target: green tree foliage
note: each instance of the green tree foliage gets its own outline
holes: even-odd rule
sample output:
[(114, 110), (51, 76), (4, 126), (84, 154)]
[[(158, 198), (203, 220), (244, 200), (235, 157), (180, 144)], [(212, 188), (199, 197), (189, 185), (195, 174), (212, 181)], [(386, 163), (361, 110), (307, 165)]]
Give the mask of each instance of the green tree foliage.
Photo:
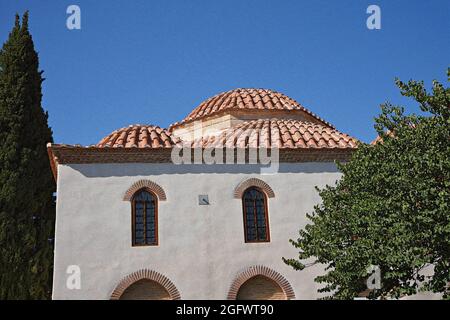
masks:
[(52, 133), (47, 122), (48, 116), (41, 106), (41, 97), (42, 71), (39, 71), (38, 56), (35, 51), (33, 41), (28, 29), (28, 12), (25, 12), (20, 25), (19, 16), (16, 15), (15, 25), (0, 52), (0, 299), (45, 299), (50, 297), (53, 259), (53, 245), (48, 240), (53, 238), (55, 210), (52, 195), (55, 189), (45, 144), (52, 141)]
[[(369, 298), (395, 298), (416, 293), (423, 289), (443, 293), (444, 298), (450, 299), (450, 179), (450, 90), (434, 80), (431, 93), (425, 89), (423, 82), (411, 81), (407, 83), (397, 80), (397, 84), (403, 96), (414, 98), (420, 105), (423, 115), (405, 115), (403, 108), (386, 103), (376, 121), (375, 127), (381, 139), (375, 145), (361, 144), (348, 163), (338, 165), (344, 176), (334, 185), (318, 190), (322, 201), (307, 218), (312, 222), (299, 232), (299, 239), (290, 241), (299, 251), (298, 259), (282, 259), (297, 270), (305, 269), (307, 262), (324, 264), (325, 272), (314, 280), (324, 285), (319, 291), (328, 294), (328, 298), (339, 299), (351, 299), (367, 288), (365, 280), (369, 275), (367, 269), (372, 265), (379, 266), (381, 273), (381, 289), (372, 291)], [(423, 268), (434, 265), (434, 275), (424, 277)], [(450, 81), (450, 68), (447, 72)]]

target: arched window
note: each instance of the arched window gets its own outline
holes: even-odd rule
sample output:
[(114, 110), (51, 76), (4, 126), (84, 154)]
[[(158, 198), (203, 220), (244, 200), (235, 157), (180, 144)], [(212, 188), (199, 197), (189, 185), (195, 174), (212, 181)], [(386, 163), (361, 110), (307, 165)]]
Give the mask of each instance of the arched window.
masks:
[(232, 283), (227, 296), (228, 300), (243, 299), (295, 299), (295, 294), (288, 280), (279, 273), (274, 270), (262, 265), (258, 265), (254, 266), (251, 266), (242, 271), (237, 275)]
[(158, 206), (157, 198), (153, 193), (148, 191), (145, 189), (141, 189), (134, 194), (131, 201), (132, 205), (132, 246), (158, 245), (158, 214), (157, 210)]
[(260, 275), (256, 275), (248, 280), (240, 286), (239, 290), (236, 297), (236, 300), (286, 300), (287, 297), (283, 290), (276, 282), (269, 278)]
[(245, 242), (266, 242), (270, 241), (269, 226), (268, 218), (267, 201), (266, 194), (256, 187), (251, 187), (246, 189), (242, 196), (243, 206), (244, 220)]

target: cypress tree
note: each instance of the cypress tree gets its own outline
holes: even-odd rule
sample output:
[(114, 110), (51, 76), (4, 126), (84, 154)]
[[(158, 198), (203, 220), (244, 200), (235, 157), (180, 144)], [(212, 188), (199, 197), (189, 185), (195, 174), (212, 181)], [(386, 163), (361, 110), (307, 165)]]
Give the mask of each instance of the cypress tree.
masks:
[(45, 144), (52, 141), (52, 132), (48, 125), (48, 115), (41, 106), (41, 85), (43, 81), (42, 73), (39, 69), (38, 55), (35, 50), (33, 40), (28, 28), (28, 11), (22, 16), (22, 24), (16, 14), (15, 24), (0, 52), (0, 299), (50, 299), (53, 262), (53, 246), (52, 241), (54, 233), (55, 207), (52, 196), (55, 188)]

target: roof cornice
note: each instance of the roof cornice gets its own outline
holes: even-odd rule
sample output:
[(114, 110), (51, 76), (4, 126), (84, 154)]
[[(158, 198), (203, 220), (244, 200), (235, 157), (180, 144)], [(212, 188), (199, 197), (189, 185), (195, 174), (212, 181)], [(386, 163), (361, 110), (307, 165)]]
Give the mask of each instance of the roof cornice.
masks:
[[(173, 163), (172, 158), (172, 148), (168, 147), (154, 148), (101, 148), (93, 146), (88, 147), (54, 144), (48, 143), (47, 148), (53, 173), (56, 180), (58, 173), (58, 165), (73, 164), (116, 163)], [(278, 149), (280, 163), (324, 162), (328, 162), (339, 161), (344, 162), (349, 160), (352, 153), (356, 148), (347, 147), (325, 148), (295, 148), (283, 147)], [(231, 150), (236, 154), (240, 148), (232, 148)], [(250, 149), (245, 147), (246, 155), (248, 155)], [(231, 149), (224, 148), (224, 155)], [(193, 161), (194, 152), (191, 152)], [(249, 158), (246, 157), (246, 165)]]

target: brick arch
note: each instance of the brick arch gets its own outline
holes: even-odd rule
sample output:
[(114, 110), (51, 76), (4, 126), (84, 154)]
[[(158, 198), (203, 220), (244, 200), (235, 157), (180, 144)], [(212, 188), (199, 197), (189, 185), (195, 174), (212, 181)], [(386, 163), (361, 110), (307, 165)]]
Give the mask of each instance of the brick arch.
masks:
[(160, 201), (164, 201), (166, 200), (166, 196), (165, 192), (162, 187), (155, 183), (155, 182), (148, 180), (140, 180), (136, 182), (135, 182), (126, 192), (123, 198), (124, 201), (131, 201), (132, 198), (135, 193), (139, 190), (145, 188), (156, 194), (156, 195)]
[(295, 299), (295, 294), (293, 289), (287, 280), (279, 273), (265, 266), (258, 265), (256, 266), (252, 266), (237, 275), (230, 288), (227, 297), (228, 300), (236, 300), (240, 287), (248, 280), (256, 276), (263, 276), (268, 278), (273, 281), (280, 286), (286, 296), (288, 300)]
[(257, 178), (251, 178), (241, 182), (235, 189), (234, 192), (234, 198), (239, 199), (241, 199), (245, 190), (249, 188), (250, 187), (257, 187), (261, 189), (261, 190), (265, 192), (268, 198), (272, 198), (276, 196), (275, 195), (273, 189), (265, 182), (264, 181)]
[(168, 278), (161, 274), (155, 271), (146, 269), (143, 269), (130, 274), (122, 279), (112, 293), (110, 299), (113, 300), (119, 300), (122, 295), (128, 287), (140, 280), (150, 280), (155, 282), (162, 286), (168, 292), (171, 299), (174, 300), (180, 300), (181, 298), (180, 294), (178, 290), (175, 286)]

